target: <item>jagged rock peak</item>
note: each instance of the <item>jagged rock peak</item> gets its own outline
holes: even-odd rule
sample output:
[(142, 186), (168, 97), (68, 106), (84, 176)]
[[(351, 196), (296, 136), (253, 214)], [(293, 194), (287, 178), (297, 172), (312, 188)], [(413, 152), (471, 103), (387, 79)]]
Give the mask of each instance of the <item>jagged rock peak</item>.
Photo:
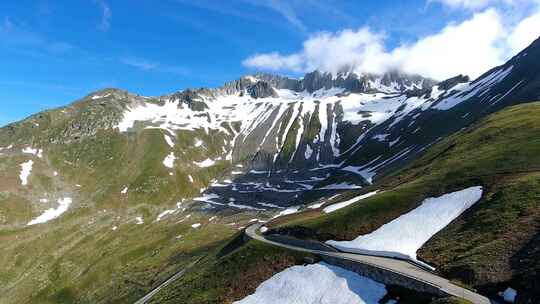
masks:
[[(237, 80), (227, 83), (217, 91), (224, 94), (234, 94), (247, 92), (255, 98), (275, 96), (269, 91), (262, 95), (258, 94), (252, 95), (251, 92), (258, 91), (264, 86), (268, 86), (275, 89), (286, 89), (298, 92), (306, 91), (310, 93), (323, 89), (342, 88), (350, 92), (365, 93), (374, 93), (378, 92), (393, 93), (400, 93), (408, 90), (423, 89), (428, 89), (437, 83), (434, 80), (417, 75), (410, 75), (394, 71), (388, 72), (381, 75), (371, 74), (360, 74), (348, 71), (335, 74), (315, 70), (298, 79), (271, 74), (266, 74), (246, 75)], [(258, 89), (254, 90), (253, 86), (258, 86)]]
[(470, 81), (470, 80), (469, 76), (460, 74), (460, 75), (450, 78), (439, 83), (438, 82), (438, 86), (439, 90), (447, 90), (451, 88), (460, 83), (465, 83)]
[(248, 87), (247, 92), (248, 90), (248, 92), (252, 98), (264, 98), (271, 97), (275, 98), (279, 96), (278, 95), (274, 89), (268, 82), (262, 81), (258, 81), (253, 85)]
[(328, 73), (323, 73), (319, 71), (315, 71), (305, 75), (302, 81), (302, 88), (309, 92), (336, 87), (343, 88), (352, 92), (365, 93), (386, 92), (384, 93), (401, 92), (416, 89), (430, 88), (436, 83), (434, 80), (417, 75), (409, 75), (395, 71), (387, 72), (381, 75), (366, 73), (360, 74), (353, 72), (341, 72), (336, 74)]

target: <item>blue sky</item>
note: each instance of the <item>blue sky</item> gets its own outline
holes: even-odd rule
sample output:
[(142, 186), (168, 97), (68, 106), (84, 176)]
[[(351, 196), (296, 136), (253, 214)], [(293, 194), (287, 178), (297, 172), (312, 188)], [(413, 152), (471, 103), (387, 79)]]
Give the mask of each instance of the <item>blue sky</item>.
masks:
[[(295, 76), (314, 68), (324, 69), (334, 65), (333, 58), (344, 57), (344, 64), (352, 64), (368, 71), (382, 69), (383, 62), (371, 68), (358, 58), (369, 58), (369, 54), (384, 58), (414, 72), (421, 71), (414, 63), (396, 59), (404, 53), (408, 57), (421, 56), (423, 52), (431, 52), (429, 37), (438, 37), (449, 27), (456, 27), (480, 14), (485, 14), (484, 23), (495, 18), (485, 12), (495, 9), (497, 14), (507, 14), (508, 0), (479, 0), (486, 5), (470, 5), (469, 0), (443, 0), (426, 2), (422, 0), (391, 1), (299, 0), (84, 0), (79, 1), (59, 0), (7, 0), (0, 3), (0, 125), (17, 120), (41, 110), (66, 104), (102, 87), (117, 87), (145, 95), (159, 95), (190, 87), (214, 87), (247, 73), (261, 70), (282, 73)], [(531, 6), (512, 5), (512, 26), (516, 27), (528, 15), (527, 9), (536, 7), (536, 1), (519, 0)], [(489, 65), (508, 57), (506, 53), (485, 64)], [(359, 40), (355, 45), (349, 47), (347, 37)], [(380, 46), (376, 52), (363, 53), (374, 45)], [(332, 52), (348, 50), (349, 58)], [(405, 48), (406, 52), (393, 52)], [(321, 41), (325, 48), (319, 49)]]

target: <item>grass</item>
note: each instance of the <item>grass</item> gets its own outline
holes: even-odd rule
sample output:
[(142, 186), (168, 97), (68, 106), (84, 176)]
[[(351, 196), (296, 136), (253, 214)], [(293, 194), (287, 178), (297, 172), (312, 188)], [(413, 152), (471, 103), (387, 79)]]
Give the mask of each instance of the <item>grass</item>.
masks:
[[(45, 227), (35, 227), (10, 233), (4, 232), (0, 237), (1, 242), (8, 245), (3, 247), (0, 257), (3, 266), (0, 277), (0, 284), (3, 288), (4, 303), (19, 303), (23, 302), (40, 303), (93, 303), (97, 302), (120, 303), (133, 302), (167, 277), (183, 267), (196, 258), (204, 255), (218, 247), (236, 231), (227, 225), (206, 223), (201, 219), (196, 217), (191, 221), (178, 224), (173, 224), (178, 218), (154, 224), (136, 225), (132, 222), (119, 223), (115, 215), (107, 216), (97, 219), (93, 217), (76, 216), (72, 214), (68, 218), (63, 217), (52, 226), (47, 227), (45, 231), (36, 232)], [(205, 223), (203, 227), (197, 230), (191, 229), (191, 224), (196, 221)], [(118, 225), (118, 231), (111, 230), (112, 225)], [(92, 224), (88, 224), (92, 219), (96, 221)], [(182, 235), (182, 239), (177, 239), (177, 235)]]
[(302, 254), (286, 250), (255, 241), (250, 241), (245, 245), (240, 247), (236, 250), (218, 259), (216, 251), (195, 267), (195, 270), (187, 273), (180, 279), (158, 294), (150, 303), (177, 303), (181, 299), (182, 304), (209, 303), (231, 303), (253, 293), (260, 283), (269, 278), (274, 274), (291, 266), (303, 263), (306, 254)]
[[(229, 166), (224, 161), (211, 168), (199, 168), (191, 163), (207, 158), (215, 158), (222, 153), (221, 147), (225, 144), (223, 136), (202, 130), (191, 132), (178, 131), (179, 146), (173, 151), (179, 160), (173, 170), (163, 167), (163, 159), (172, 150), (165, 141), (162, 130), (150, 129), (121, 134), (104, 126), (113, 126), (123, 106), (123, 100), (112, 100), (103, 105), (82, 100), (67, 108), (40, 113), (20, 123), (13, 124), (0, 131), (0, 146), (15, 145), (12, 152), (3, 151), (0, 161), (0, 242), (2, 246), (0, 253), (0, 290), (2, 303), (120, 303), (133, 302), (157, 284), (198, 257), (203, 256), (221, 245), (236, 232), (236, 228), (225, 224), (227, 220), (209, 223), (207, 215), (191, 211), (191, 219), (179, 222), (188, 212), (170, 216), (157, 223), (151, 223), (162, 210), (170, 208), (183, 199), (199, 195), (199, 189), (205, 186)], [(56, 197), (72, 196), (73, 203), (69, 210), (59, 218), (45, 225), (26, 227), (26, 223), (47, 208), (56, 207)], [(18, 176), (21, 163), (30, 158), (35, 162), (27, 187), (22, 187)], [(20, 154), (20, 149), (27, 146), (44, 149), (44, 159)], [(193, 147), (194, 135), (205, 141), (205, 147)], [(242, 215), (233, 215), (229, 219), (236, 222), (247, 221)], [(144, 225), (134, 225), (137, 216), (144, 217)], [(50, 204), (37, 203), (44, 196), (51, 198)], [(197, 222), (204, 224), (200, 229), (193, 229), (190, 225)], [(120, 192), (126, 185), (130, 191), (124, 196)], [(187, 174), (194, 176), (194, 184), (189, 183)], [(58, 171), (58, 176), (53, 176), (53, 171)]]

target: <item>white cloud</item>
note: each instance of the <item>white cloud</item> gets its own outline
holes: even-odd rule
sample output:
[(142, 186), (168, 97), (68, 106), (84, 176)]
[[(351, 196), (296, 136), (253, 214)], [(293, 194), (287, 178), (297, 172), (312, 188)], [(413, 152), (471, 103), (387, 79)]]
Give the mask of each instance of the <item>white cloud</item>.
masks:
[(169, 65), (163, 64), (146, 59), (142, 58), (129, 56), (121, 57), (118, 59), (121, 63), (138, 69), (146, 72), (149, 71), (155, 71), (165, 73), (180, 75), (190, 75), (190, 70), (184, 67), (180, 66)]
[(145, 71), (152, 70), (158, 67), (159, 65), (158, 63), (152, 62), (145, 59), (134, 57), (129, 56), (127, 57), (121, 57), (120, 59), (121, 63), (140, 69)]
[(278, 0), (242, 0), (252, 5), (264, 7), (273, 10), (279, 14), (284, 18), (291, 24), (300, 30), (306, 33), (307, 29), (306, 27), (297, 15), (295, 10), (288, 1)]
[(75, 49), (76, 47), (66, 42), (60, 41), (53, 41), (42, 35), (40, 33), (29, 30), (11, 21), (10, 17), (5, 17), (2, 23), (0, 21), (0, 45), (6, 45), (13, 46), (19, 49), (23, 50), (23, 47), (34, 47), (52, 53), (66, 53)]
[(276, 52), (265, 54), (259, 54), (244, 60), (243, 64), (248, 67), (260, 69), (276, 70), (289, 70), (297, 72), (309, 71), (317, 69), (325, 71), (334, 72), (349, 68), (353, 66), (364, 71), (376, 73), (382, 71), (388, 56), (384, 51), (383, 41), (384, 39), (383, 35), (374, 33), (367, 28), (362, 28), (356, 31), (348, 29), (337, 33), (322, 32), (314, 35), (304, 42), (302, 51), (294, 54), (286, 55), (282, 55)]
[(112, 16), (112, 12), (110, 7), (106, 1), (104, 0), (96, 0), (97, 3), (100, 7), (102, 12), (101, 21), (99, 28), (100, 29), (104, 31), (108, 31), (110, 28), (110, 24)]
[(257, 54), (243, 61), (244, 66), (257, 69), (279, 71), (309, 72), (316, 69), (335, 73), (346, 68), (351, 68), (360, 73), (379, 73), (394, 69), (398, 69), (408, 73), (413, 73), (441, 80), (460, 74), (466, 74), (474, 78), (491, 68), (502, 63), (532, 42), (540, 33), (540, 13), (510, 24), (494, 9), (488, 9), (472, 15), (469, 19), (459, 23), (450, 23), (439, 32), (419, 39), (411, 43), (401, 45), (391, 50), (385, 49), (385, 35), (372, 32), (368, 27), (355, 30), (345, 30), (334, 33), (318, 33), (308, 38), (303, 44), (303, 48), (295, 53), (283, 55), (276, 52), (265, 54)]
[(454, 9), (462, 8), (466, 9), (473, 10), (483, 9), (491, 6), (498, 5), (515, 6), (539, 2), (536, 0), (428, 0), (428, 2), (438, 2), (444, 5)]
[(300, 55), (296, 54), (285, 56), (281, 55), (276, 52), (265, 54), (257, 54), (246, 59), (242, 62), (246, 66), (261, 69), (274, 70), (272, 71), (283, 70), (289, 70), (297, 72), (300, 72), (304, 70), (303, 66), (303, 59)]
[(451, 24), (445, 27), (441, 32), (424, 38), (411, 45), (402, 46), (392, 51), (392, 56), (401, 70), (410, 73), (416, 73), (437, 79), (443, 79), (460, 74), (466, 74), (472, 77), (476, 77), (493, 67), (504, 62), (505, 56), (505, 48), (499, 44), (505, 35), (501, 18), (495, 10), (488, 10), (481, 13), (475, 14), (471, 19), (459, 24)]
[(483, 8), (497, 1), (498, 0), (432, 0), (429, 2), (439, 2), (443, 4), (452, 8), (457, 8), (476, 9)]
[(540, 12), (537, 13), (526, 18), (519, 23), (514, 29), (508, 39), (510, 47), (513, 53), (517, 53), (529, 45), (540, 36)]

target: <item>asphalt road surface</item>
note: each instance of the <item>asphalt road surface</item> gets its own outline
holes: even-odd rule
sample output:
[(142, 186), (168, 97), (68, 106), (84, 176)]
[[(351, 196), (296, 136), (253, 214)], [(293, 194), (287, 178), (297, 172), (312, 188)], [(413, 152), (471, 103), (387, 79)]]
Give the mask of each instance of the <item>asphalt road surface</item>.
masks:
[(385, 257), (338, 252), (331, 252), (315, 250), (284, 244), (277, 242), (268, 240), (258, 232), (262, 224), (253, 224), (246, 229), (246, 233), (250, 238), (276, 246), (292, 250), (337, 258), (356, 262), (375, 267), (396, 273), (408, 278), (414, 280), (429, 284), (438, 288), (448, 295), (466, 299), (471, 302), (477, 304), (481, 304), (498, 303), (481, 295), (469, 290), (456, 285), (446, 279), (406, 261)]

